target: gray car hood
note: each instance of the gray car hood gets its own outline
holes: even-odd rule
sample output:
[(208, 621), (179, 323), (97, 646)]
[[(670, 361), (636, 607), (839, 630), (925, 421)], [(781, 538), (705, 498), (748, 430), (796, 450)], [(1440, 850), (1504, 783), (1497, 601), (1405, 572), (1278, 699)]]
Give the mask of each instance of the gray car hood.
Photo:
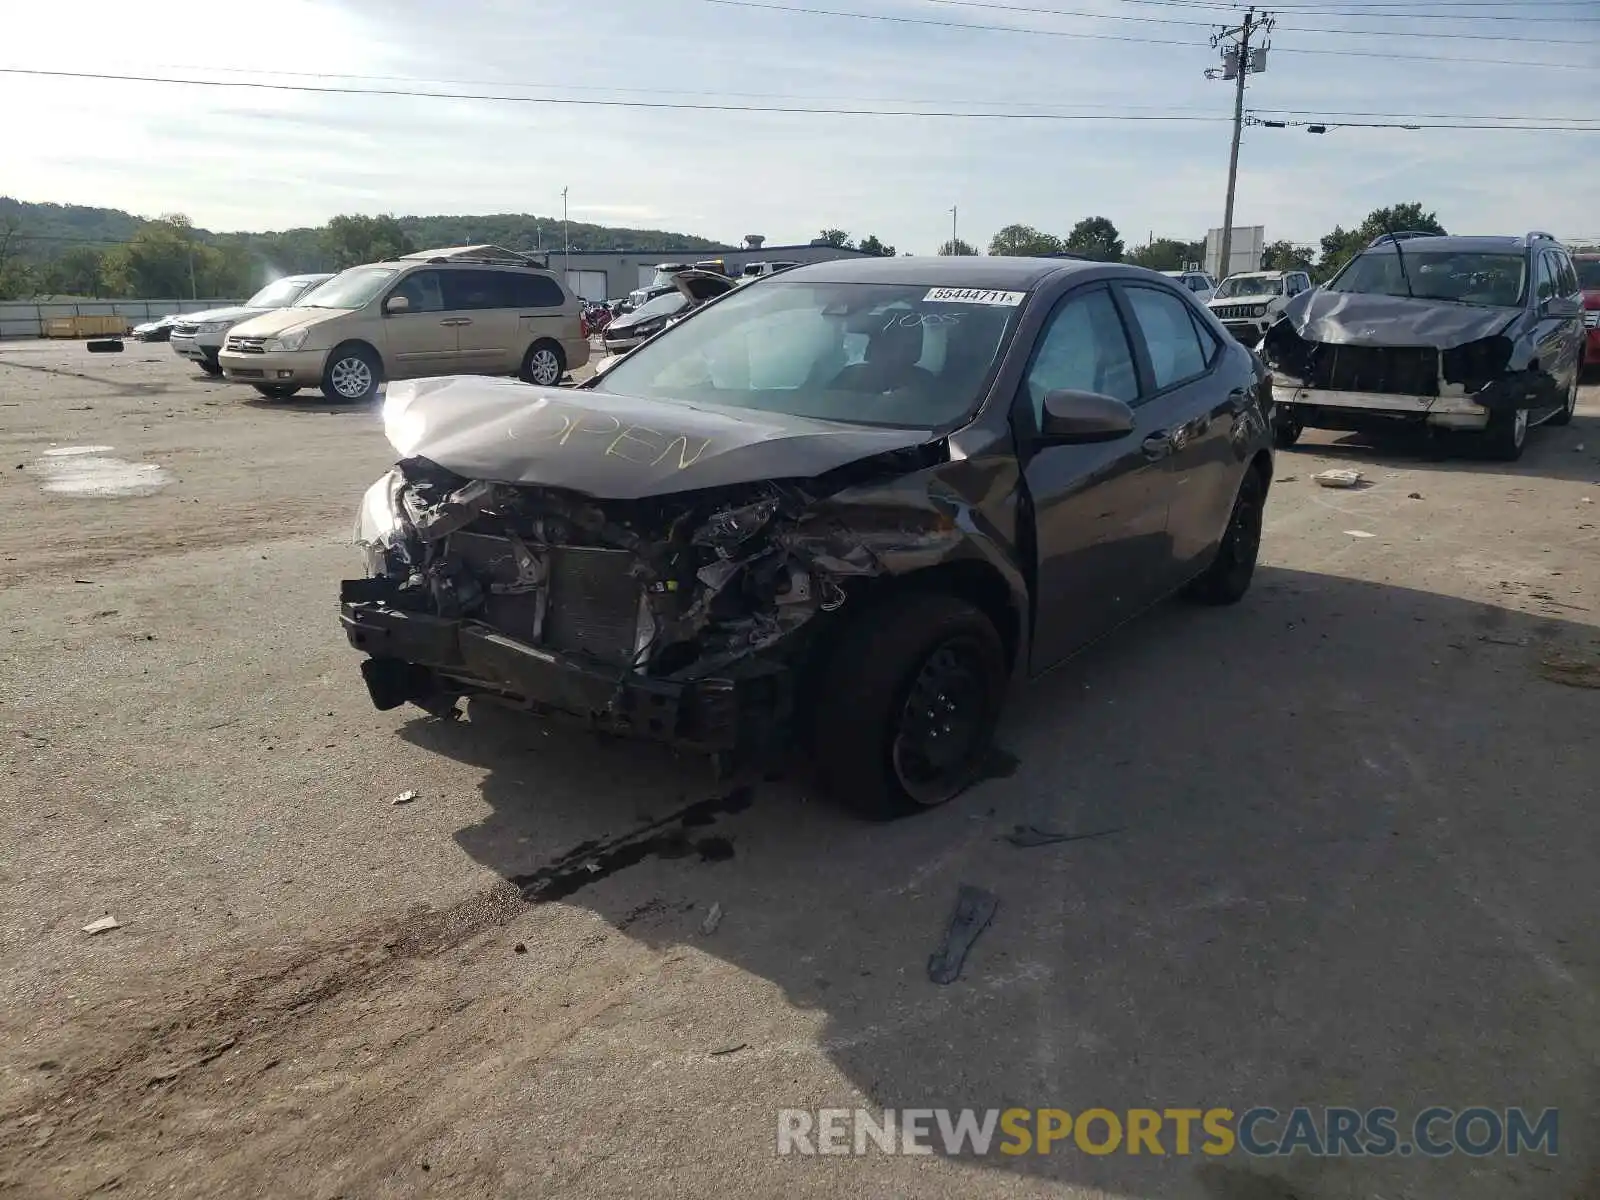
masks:
[(1449, 302), (1369, 294), (1330, 292), (1318, 288), (1292, 299), (1282, 312), (1302, 339), (1312, 342), (1352, 345), (1393, 346), (1420, 346), (1448, 349), (1500, 333), (1521, 313), (1520, 309), (1490, 308)]
[(812, 477), (873, 455), (923, 444), (936, 437), (930, 430), (876, 429), (746, 409), (621, 396), (587, 389), (543, 388), (503, 379), (463, 376), (398, 382), (387, 387), (383, 415), (386, 435), (401, 458), (423, 457), (466, 479), (570, 489), (596, 498), (625, 500), (770, 479)]
[(254, 316), (275, 310), (236, 306), (181, 314), (177, 319), (185, 323), (201, 323), (226, 320), (237, 323)]

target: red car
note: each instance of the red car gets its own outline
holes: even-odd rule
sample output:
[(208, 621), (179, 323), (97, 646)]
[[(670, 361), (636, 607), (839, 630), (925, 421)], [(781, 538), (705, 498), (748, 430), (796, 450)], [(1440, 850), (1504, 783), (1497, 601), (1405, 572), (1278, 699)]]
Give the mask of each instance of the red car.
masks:
[(1583, 362), (1583, 370), (1600, 370), (1600, 252), (1576, 253), (1572, 257), (1584, 295), (1585, 351)]

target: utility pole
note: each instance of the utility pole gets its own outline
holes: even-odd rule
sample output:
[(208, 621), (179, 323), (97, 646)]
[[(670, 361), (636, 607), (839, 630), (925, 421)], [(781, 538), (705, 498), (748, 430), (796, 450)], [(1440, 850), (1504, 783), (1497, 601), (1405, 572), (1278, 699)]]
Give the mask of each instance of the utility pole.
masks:
[(958, 254), (958, 246), (959, 242), (957, 221), (958, 213), (958, 207), (953, 205), (951, 210), (952, 220), (952, 229), (951, 252), (952, 256)]
[(563, 206), (563, 272), (564, 278), (570, 274), (570, 243), (568, 213), (568, 188), (564, 187), (562, 192)]
[(1257, 19), (1255, 7), (1250, 7), (1241, 25), (1213, 35), (1213, 47), (1223, 46), (1223, 66), (1206, 70), (1206, 78), (1232, 80), (1235, 84), (1235, 98), (1229, 166), (1217, 277), (1224, 278), (1231, 272), (1232, 239), (1239, 153), (1244, 122), (1244, 99), (1247, 74), (1265, 71), (1267, 45), (1252, 47), (1252, 36), (1266, 37), (1274, 23), (1270, 14), (1264, 13)]

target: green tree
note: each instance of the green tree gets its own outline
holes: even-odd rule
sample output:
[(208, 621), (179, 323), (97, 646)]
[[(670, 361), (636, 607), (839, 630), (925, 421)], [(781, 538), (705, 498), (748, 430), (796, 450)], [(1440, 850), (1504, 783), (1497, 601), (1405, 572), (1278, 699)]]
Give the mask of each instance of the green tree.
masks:
[(49, 262), (43, 273), (42, 286), (47, 293), (99, 297), (107, 292), (105, 276), (105, 253), (91, 246), (70, 246)]
[(895, 247), (882, 242), (874, 235), (869, 235), (860, 241), (857, 248), (864, 253), (884, 257), (893, 257), (897, 254)]
[(1133, 264), (1160, 271), (1181, 271), (1190, 263), (1204, 262), (1204, 241), (1186, 241), (1169, 238), (1158, 238), (1143, 246), (1137, 247), (1126, 254), (1126, 260)]
[(817, 243), (839, 248), (852, 248), (852, 242), (849, 234), (845, 231), (838, 229), (824, 229), (818, 234)]
[(969, 243), (958, 238), (953, 240), (947, 240), (940, 246), (937, 252), (939, 256), (976, 256), (979, 252)]
[(1312, 248), (1297, 245), (1286, 240), (1280, 240), (1268, 244), (1263, 251), (1261, 266), (1263, 270), (1300, 270), (1309, 272), (1314, 268)]
[(367, 216), (352, 214), (337, 216), (330, 220), (322, 236), (334, 270), (366, 263), (383, 261), (415, 252), (416, 247), (392, 215)]
[(1094, 216), (1078, 222), (1069, 233), (1065, 241), (1065, 249), (1101, 261), (1116, 262), (1122, 260), (1124, 245), (1116, 226), (1108, 219), (1102, 216)]
[(181, 214), (168, 214), (141, 227), (125, 245), (113, 248), (104, 258), (104, 281), (108, 289), (119, 295), (149, 298), (198, 297), (199, 283), (214, 266), (219, 256), (214, 248), (199, 241), (189, 220)]
[(1410, 202), (1373, 210), (1358, 227), (1347, 231), (1339, 226), (1320, 239), (1321, 254), (1317, 266), (1318, 281), (1328, 279), (1376, 238), (1388, 232), (1422, 232), (1442, 235), (1447, 232), (1433, 211), (1424, 211), (1420, 203)]
[(19, 234), (20, 222), (10, 216), (0, 220), (0, 300), (23, 298), (31, 296), (36, 292), (32, 268), (19, 258)]
[(1013, 224), (1003, 228), (994, 235), (989, 245), (988, 254), (995, 256), (1027, 256), (1060, 253), (1064, 248), (1060, 238), (1027, 225)]

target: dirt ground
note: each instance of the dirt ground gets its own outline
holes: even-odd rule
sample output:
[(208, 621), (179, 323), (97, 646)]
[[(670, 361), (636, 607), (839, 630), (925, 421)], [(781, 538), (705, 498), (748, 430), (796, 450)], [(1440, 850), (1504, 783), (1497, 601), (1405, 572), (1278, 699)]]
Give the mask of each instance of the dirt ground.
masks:
[[(0, 748), (9, 812), (0, 843), (0, 1190), (17, 1196), (1049, 1196), (1200, 1200), (1589, 1200), (1600, 1195), (1600, 805), (1600, 389), (1586, 388), (1573, 426), (1535, 431), (1523, 462), (1426, 461), (1409, 447), (1317, 434), (1279, 457), (1256, 588), (1237, 609), (1168, 606), (1016, 696), (1001, 733), (1008, 769), (943, 809), (894, 825), (861, 824), (792, 779), (729, 791), (696, 762), (476, 709), (460, 724), (371, 710), (335, 613), (357, 498), (391, 460), (374, 412), (303, 398), (282, 404), (201, 376), (161, 345), (91, 356), (77, 345), (1, 344)], [(793, 1107), (1278, 1107), (1301, 1105), (1559, 1108), (1559, 1155), (1447, 1159), (1082, 1155), (793, 1158), (775, 1154), (776, 1111)], [(963, 882), (995, 891), (1000, 909), (952, 986), (930, 984), (926, 964)], [(1024, 850), (1002, 836), (1029, 821), (1108, 836)], [(1370, 485), (1340, 493), (1309, 482), (1326, 465), (1358, 466)], [(524, 899), (535, 879), (558, 879), (559, 902)], [(81, 927), (109, 913), (121, 927), (93, 936)]]

